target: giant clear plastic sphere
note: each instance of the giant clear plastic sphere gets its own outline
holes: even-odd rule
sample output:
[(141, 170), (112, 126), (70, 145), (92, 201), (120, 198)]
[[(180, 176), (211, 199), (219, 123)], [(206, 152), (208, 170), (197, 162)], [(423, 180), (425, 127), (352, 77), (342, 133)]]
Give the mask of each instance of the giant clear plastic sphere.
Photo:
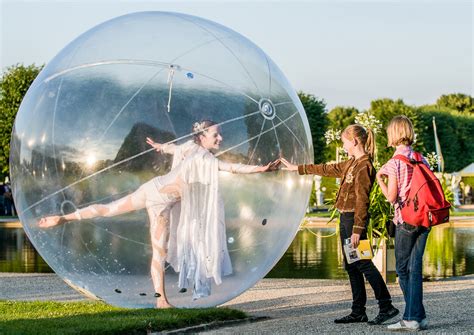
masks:
[[(141, 12), (118, 17), (92, 28), (67, 45), (40, 73), (24, 98), (16, 119), (12, 136), (10, 164), (15, 202), (25, 231), (39, 253), (58, 275), (75, 288), (112, 304), (127, 307), (153, 307), (155, 303), (150, 267), (152, 253), (148, 218), (145, 209), (118, 216), (70, 222), (53, 228), (41, 229), (37, 224), (40, 218), (51, 214), (68, 213), (91, 204), (107, 203), (134, 191), (147, 180), (171, 171), (171, 156), (153, 151), (144, 140), (149, 136), (157, 142), (179, 144), (191, 139), (191, 126), (196, 121), (208, 119), (219, 123), (224, 140), (216, 156), (222, 161), (257, 165), (268, 163), (281, 155), (295, 163), (309, 163), (313, 160), (311, 136), (306, 115), (296, 93), (280, 70), (262, 50), (243, 36), (219, 24), (200, 18), (183, 14), (162, 12)], [(220, 285), (213, 283), (211, 296), (192, 300), (192, 289), (184, 293), (179, 292), (176, 272), (168, 265), (166, 269), (166, 292), (171, 304), (181, 307), (202, 307), (219, 305), (239, 295), (267, 274), (287, 249), (295, 235), (306, 208), (312, 179), (285, 170), (262, 174), (239, 174), (219, 173), (219, 188), (224, 200), (227, 244), (234, 273), (225, 277)]]

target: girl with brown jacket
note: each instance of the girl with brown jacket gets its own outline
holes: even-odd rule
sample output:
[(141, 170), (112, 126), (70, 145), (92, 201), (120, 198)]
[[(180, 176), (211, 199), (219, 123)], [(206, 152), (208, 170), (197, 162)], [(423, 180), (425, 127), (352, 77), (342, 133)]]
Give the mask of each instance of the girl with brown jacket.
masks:
[[(353, 246), (357, 247), (360, 239), (367, 239), (367, 232), (369, 197), (371, 189), (375, 179), (376, 173), (372, 163), (372, 158), (374, 154), (374, 138), (372, 130), (366, 130), (363, 126), (356, 124), (348, 126), (342, 133), (341, 137), (344, 149), (348, 154), (350, 158), (345, 162), (333, 164), (321, 164), (295, 165), (282, 158), (281, 161), (288, 170), (296, 171), (300, 174), (315, 174), (323, 176), (341, 178), (341, 184), (336, 197), (335, 206), (340, 213), (340, 232), (341, 244), (344, 245), (344, 240), (349, 239)], [(344, 254), (345, 268), (349, 276), (353, 296), (352, 311), (349, 315), (334, 320), (335, 323), (367, 322), (368, 318), (366, 314), (366, 294), (364, 276), (369, 281), (379, 305), (380, 312), (369, 324), (380, 324), (396, 316), (399, 312), (392, 304), (391, 296), (381, 275), (371, 260), (359, 260), (349, 265)]]

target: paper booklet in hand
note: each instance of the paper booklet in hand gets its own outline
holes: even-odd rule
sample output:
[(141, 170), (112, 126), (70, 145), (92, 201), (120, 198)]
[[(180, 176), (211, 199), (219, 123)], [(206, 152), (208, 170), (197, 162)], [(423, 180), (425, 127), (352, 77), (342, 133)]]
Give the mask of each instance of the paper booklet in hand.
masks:
[(351, 264), (357, 261), (362, 260), (369, 260), (373, 258), (373, 252), (369, 242), (369, 240), (360, 240), (357, 248), (353, 248), (350, 238), (345, 238), (343, 248), (348, 264)]

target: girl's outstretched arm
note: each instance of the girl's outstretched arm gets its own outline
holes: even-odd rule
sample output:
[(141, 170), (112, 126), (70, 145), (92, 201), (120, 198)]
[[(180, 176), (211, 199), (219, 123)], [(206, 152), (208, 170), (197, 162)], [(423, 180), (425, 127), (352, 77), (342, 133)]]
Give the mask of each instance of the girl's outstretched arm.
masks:
[(352, 161), (352, 159), (339, 163), (329, 164), (308, 164), (296, 165), (291, 163), (285, 159), (281, 157), (281, 162), (286, 166), (287, 170), (294, 171), (298, 171), (299, 174), (303, 175), (310, 174), (314, 174), (329, 177), (334, 177), (339, 178), (343, 177), (345, 171), (348, 166)]
[(285, 166), (286, 170), (293, 171), (297, 171), (298, 169), (298, 165), (293, 164), (286, 160), (285, 158), (281, 157), (281, 163)]

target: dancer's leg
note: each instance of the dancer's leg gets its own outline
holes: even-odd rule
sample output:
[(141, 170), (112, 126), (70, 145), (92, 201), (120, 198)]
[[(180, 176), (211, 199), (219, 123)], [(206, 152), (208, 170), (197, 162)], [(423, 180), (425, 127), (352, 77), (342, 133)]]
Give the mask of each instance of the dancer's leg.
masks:
[(160, 213), (156, 213), (153, 208), (149, 208), (148, 212), (150, 220), (150, 231), (153, 253), (152, 251), (151, 274), (157, 298), (156, 307), (159, 308), (168, 308), (173, 307), (168, 301), (166, 296), (165, 287), (164, 269), (166, 256), (167, 256), (167, 249), (166, 249), (169, 231), (169, 210), (166, 209)]
[(84, 208), (79, 209), (72, 213), (60, 216), (49, 216), (41, 219), (38, 224), (41, 228), (46, 228), (71, 221), (77, 220), (88, 219), (99, 217), (110, 217), (145, 208), (145, 201), (146, 197), (145, 190), (145, 186), (149, 183), (146, 183), (133, 193), (108, 204), (94, 204)]

